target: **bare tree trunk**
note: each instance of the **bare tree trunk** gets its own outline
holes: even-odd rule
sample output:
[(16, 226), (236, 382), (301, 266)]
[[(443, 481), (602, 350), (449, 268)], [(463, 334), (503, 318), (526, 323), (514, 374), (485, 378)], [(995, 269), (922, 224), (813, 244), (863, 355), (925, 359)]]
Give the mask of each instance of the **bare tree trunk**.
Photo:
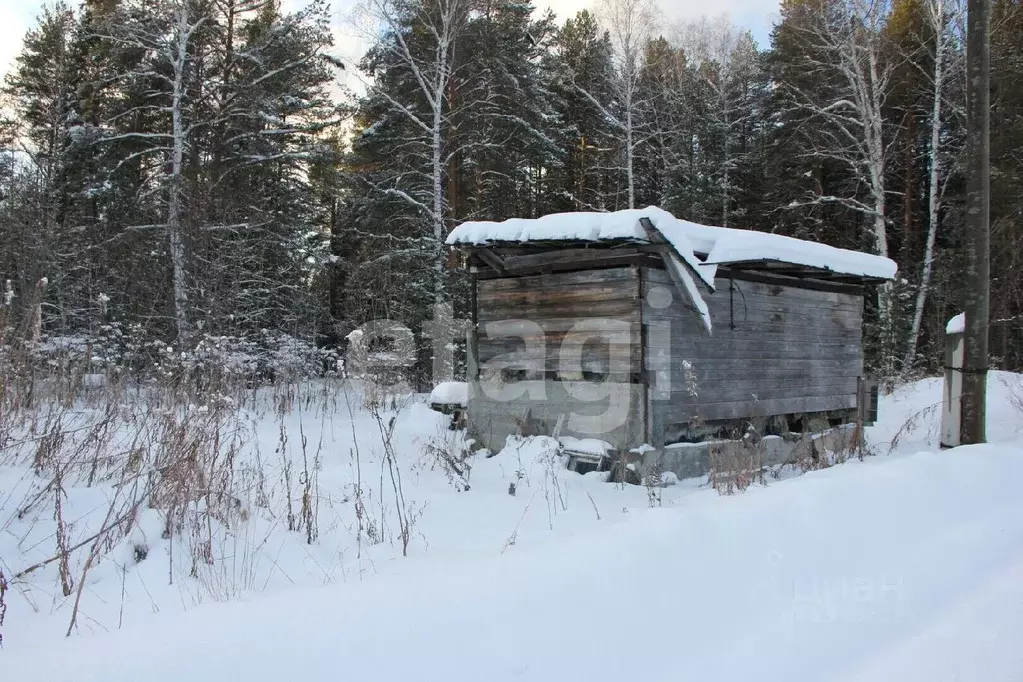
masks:
[(725, 131), (723, 143), (723, 155), (724, 161), (722, 173), (722, 227), (729, 227), (730, 171), (731, 160), (729, 154), (729, 123), (727, 113), (727, 103), (722, 100), (722, 104), (725, 127)]
[(633, 116), (632, 103), (630, 100), (626, 105), (627, 112), (626, 119), (626, 165), (628, 192), (628, 208), (631, 209), (635, 208), (635, 184), (634, 173), (635, 133), (633, 125)]
[[(876, 123), (877, 129), (873, 134), (868, 133), (867, 140), (870, 153), (870, 174), (874, 203), (873, 227), (876, 253), (884, 257), (888, 256), (885, 177), (885, 161), (879, 120), (871, 120), (870, 130)], [(877, 288), (880, 337), (881, 371), (885, 379), (892, 379), (896, 372), (895, 361), (897, 349), (895, 326), (895, 312), (892, 282), (884, 282)], [(880, 108), (873, 110), (879, 117)]]
[(928, 200), (928, 229), (924, 253), (920, 284), (916, 299), (913, 319), (908, 341), (908, 348), (905, 360), (905, 368), (911, 368), (916, 359), (919, 336), (933, 269), (934, 251), (939, 218), (940, 200), (939, 184), (942, 101), (942, 93), (945, 77), (944, 64), (945, 30), (944, 0), (934, 0), (934, 5), (931, 9), (933, 22), (936, 30), (935, 63), (933, 78), (933, 101), (931, 121), (929, 191)]
[(402, 15), (407, 9), (402, 3), (391, 0), (370, 0), (369, 5), (376, 20), (385, 25), (393, 32), (394, 40), (389, 49), (393, 55), (410, 73), (427, 104), (428, 111), (417, 111), (394, 99), (384, 89), (375, 89), (376, 93), (388, 101), (399, 112), (420, 129), (429, 146), (429, 162), (431, 170), (431, 197), (429, 201), (420, 201), (399, 190), (394, 190), (392, 194), (407, 201), (428, 215), (432, 234), (426, 235), (427, 239), (432, 238), (434, 246), (432, 257), (434, 299), (436, 306), (446, 302), (447, 294), (444, 282), (446, 215), (450, 208), (445, 201), (445, 170), (452, 151), (445, 157), (451, 103), (445, 105), (452, 76), (453, 51), (467, 10), (464, 0), (442, 0), (432, 9), (425, 7), (418, 11), (417, 20), (421, 22), (424, 31), (436, 41), (432, 59), (425, 60), (417, 57), (405, 40), (402, 27)]
[[(889, 255), (886, 212), (888, 157), (890, 151), (885, 139), (884, 129), (886, 100), (899, 63), (886, 35), (887, 5), (866, 0), (849, 0), (849, 2), (827, 4), (816, 20), (802, 30), (809, 48), (822, 53), (821, 57), (809, 60), (808, 75), (818, 76), (835, 85), (823, 99), (813, 91), (794, 86), (788, 88), (795, 99), (793, 109), (806, 118), (816, 118), (826, 125), (828, 136), (809, 140), (814, 156), (845, 165), (868, 190), (863, 198), (846, 193), (837, 196), (815, 192), (806, 201), (789, 204), (795, 207), (834, 203), (862, 213), (870, 226), (876, 253), (885, 257)], [(885, 283), (878, 288), (879, 371), (884, 378), (891, 379), (896, 370), (895, 305), (892, 283)]]
[(186, 260), (182, 218), (182, 170), (185, 147), (183, 113), (185, 86), (185, 72), (187, 68), (188, 45), (193, 27), (189, 25), (188, 7), (183, 2), (178, 9), (175, 51), (172, 56), (173, 84), (171, 114), (172, 122), (171, 174), (169, 178), (168, 197), (167, 228), (172, 271), (173, 302), (177, 336), (179, 342), (187, 341), (191, 334), (187, 308)]
[(433, 111), (432, 148), (433, 200), (433, 228), (435, 244), (435, 257), (434, 268), (435, 272), (434, 293), (435, 305), (440, 305), (446, 301), (444, 286), (444, 190), (443, 184), (444, 162), (442, 157), (443, 129), (443, 112), (441, 106), (443, 99), (440, 95), (442, 91), (438, 90), (438, 101)]
[(597, 106), (610, 123), (623, 134), (628, 208), (635, 208), (635, 159), (637, 148), (650, 136), (643, 131), (642, 121), (638, 119), (639, 109), (643, 102), (639, 97), (639, 77), (643, 53), (652, 32), (655, 9), (650, 0), (601, 0), (597, 5), (599, 14), (607, 29), (611, 39), (616, 71), (611, 85), (616, 90), (624, 111), (624, 116), (616, 116), (590, 93), (576, 86), (579, 91)]
[(967, 33), (967, 64), (968, 80), (967, 103), (967, 150), (968, 178), (966, 202), (967, 265), (964, 282), (966, 323), (964, 345), (961, 439), (962, 444), (986, 442), (986, 385), (988, 364), (990, 199), (990, 0), (968, 0)]

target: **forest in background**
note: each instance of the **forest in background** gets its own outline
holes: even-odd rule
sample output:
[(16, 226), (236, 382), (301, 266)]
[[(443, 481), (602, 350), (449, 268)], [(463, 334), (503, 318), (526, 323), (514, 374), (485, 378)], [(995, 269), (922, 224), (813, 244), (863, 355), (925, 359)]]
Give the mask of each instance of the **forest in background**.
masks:
[[(892, 380), (938, 369), (946, 319), (959, 312), (962, 298), (965, 93), (965, 3), (960, 0), (784, 0), (768, 46), (722, 18), (668, 25), (648, 0), (599, 0), (592, 10), (562, 19), (523, 0), (365, 0), (358, 12), (370, 46), (358, 63), (342, 63), (335, 55), (329, 5), (319, 0), (286, 14), (276, 0), (88, 0), (46, 7), (4, 82), (0, 140), (0, 348), (28, 347), (46, 362), (83, 361), (93, 372), (129, 365), (142, 369), (173, 362), (239, 361), (249, 369), (288, 362), (312, 366), (344, 344), (345, 334), (370, 319), (392, 318), (419, 332), (439, 301), (463, 311), (469, 287), (458, 257), (443, 246), (445, 234), (460, 221), (534, 217), (561, 211), (600, 211), (656, 205), (693, 222), (768, 231), (891, 256), (900, 266), (900, 278), (868, 300), (869, 369)], [(1023, 368), (1023, 10), (1019, 0), (992, 0), (992, 355), (1003, 369)], [(350, 91), (337, 85), (343, 69), (361, 85)]]

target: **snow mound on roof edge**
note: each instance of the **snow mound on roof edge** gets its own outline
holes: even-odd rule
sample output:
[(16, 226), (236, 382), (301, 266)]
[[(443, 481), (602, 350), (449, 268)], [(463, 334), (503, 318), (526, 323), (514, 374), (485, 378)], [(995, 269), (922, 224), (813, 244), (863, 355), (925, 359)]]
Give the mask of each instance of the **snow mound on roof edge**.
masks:
[(632, 209), (613, 212), (580, 212), (551, 214), (537, 219), (512, 218), (501, 222), (485, 221), (470, 221), (461, 224), (449, 234), (446, 241), (448, 245), (464, 244), (479, 245), (495, 242), (568, 241), (590, 241), (595, 242), (624, 240), (648, 243), (647, 234), (639, 220), (647, 217), (678, 253), (712, 290), (717, 266), (707, 266), (694, 254), (700, 249), (690, 242), (688, 232), (677, 228), (678, 219), (668, 212), (656, 207), (643, 209)]
[(946, 326), (946, 334), (950, 334), (965, 333), (965, 313), (959, 313), (949, 320)]
[[(677, 218), (665, 210), (655, 207), (605, 213), (591, 212), (557, 213), (534, 219), (514, 218), (500, 222), (486, 221), (469, 221), (458, 226), (448, 235), (446, 243), (450, 245), (480, 245), (499, 242), (560, 241), (609, 241), (618, 240), (649, 242), (639, 219), (647, 217), (702, 280), (712, 287), (717, 265), (753, 261), (775, 261), (829, 270), (836, 273), (890, 280), (897, 272), (896, 264), (887, 258), (770, 233), (702, 225)], [(696, 257), (698, 253), (707, 255), (705, 261)]]
[(458, 381), (447, 381), (439, 383), (432, 391), (428, 399), (428, 404), (435, 405), (455, 404), (463, 406), (468, 406), (468, 398), (469, 392), (467, 383)]

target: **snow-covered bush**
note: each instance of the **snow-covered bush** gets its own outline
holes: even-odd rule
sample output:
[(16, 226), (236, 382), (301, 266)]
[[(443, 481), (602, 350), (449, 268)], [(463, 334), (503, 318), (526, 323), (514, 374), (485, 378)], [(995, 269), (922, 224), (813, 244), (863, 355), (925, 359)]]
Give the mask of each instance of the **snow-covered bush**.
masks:
[(154, 369), (159, 376), (178, 375), (242, 379), (251, 384), (272, 383), (276, 381), (292, 381), (312, 377), (338, 374), (337, 353), (331, 349), (321, 349), (311, 343), (283, 333), (265, 330), (256, 337), (221, 336), (205, 335), (192, 349), (180, 350), (165, 344)]

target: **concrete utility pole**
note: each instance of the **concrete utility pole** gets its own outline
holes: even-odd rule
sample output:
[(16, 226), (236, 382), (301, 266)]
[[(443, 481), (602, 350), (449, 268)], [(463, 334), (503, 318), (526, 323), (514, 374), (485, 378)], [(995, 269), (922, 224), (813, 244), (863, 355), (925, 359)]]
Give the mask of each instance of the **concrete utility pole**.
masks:
[(988, 360), (990, 228), (990, 30), (991, 0), (968, 0), (967, 35), (967, 161), (966, 232), (967, 264), (965, 282), (965, 350), (963, 364), (961, 442), (965, 444), (985, 442), (986, 390)]

